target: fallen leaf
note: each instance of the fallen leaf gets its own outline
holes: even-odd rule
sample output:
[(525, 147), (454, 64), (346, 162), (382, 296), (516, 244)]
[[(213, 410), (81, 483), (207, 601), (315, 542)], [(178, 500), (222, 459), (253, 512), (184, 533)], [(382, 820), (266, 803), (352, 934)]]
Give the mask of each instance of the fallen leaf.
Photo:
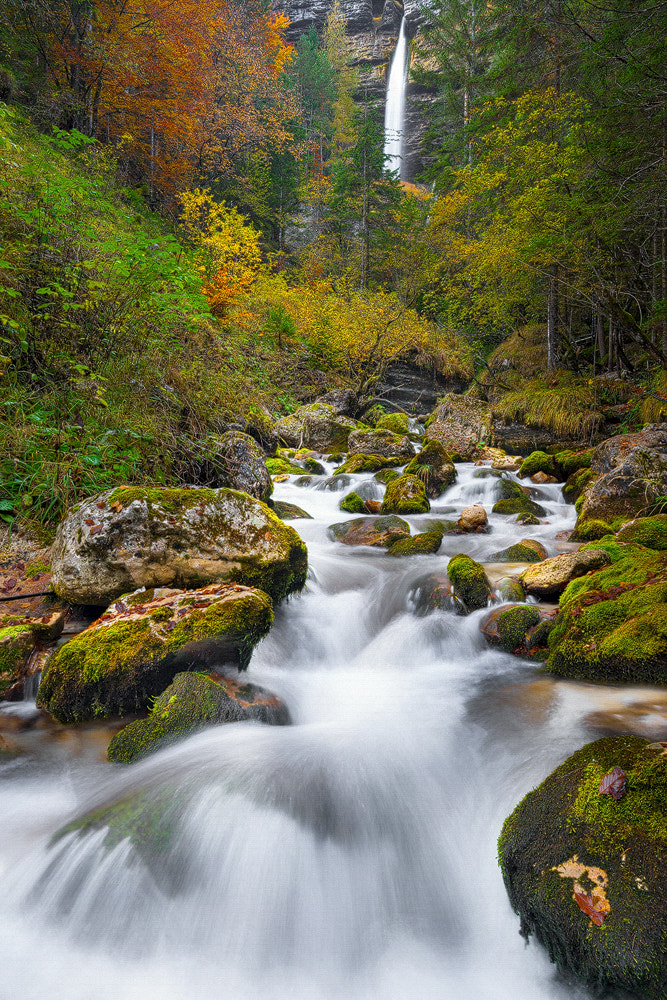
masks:
[(117, 514), (121, 512), (123, 508), (121, 503), (118, 500), (116, 501), (110, 505), (110, 509), (114, 510)]
[(101, 502), (96, 505), (98, 509), (103, 509), (106, 507), (106, 503), (105, 502)]
[(85, 520), (85, 523), (87, 526), (91, 526), (95, 524), (94, 520), (89, 518)]
[(16, 588), (17, 584), (17, 580), (14, 578), (10, 578), (5, 580), (2, 588), (6, 593)]
[(610, 794), (616, 802), (621, 799), (626, 793), (627, 787), (627, 778), (625, 773), (620, 767), (616, 766), (612, 771), (602, 777), (599, 788), (599, 795)]
[(588, 894), (574, 890), (574, 898), (580, 908), (591, 920), (597, 926), (601, 926), (604, 920), (607, 915), (607, 911), (596, 908), (595, 900)]
[(102, 531), (104, 526), (103, 523), (98, 523), (100, 524), (93, 525), (90, 530), (90, 535), (96, 535)]

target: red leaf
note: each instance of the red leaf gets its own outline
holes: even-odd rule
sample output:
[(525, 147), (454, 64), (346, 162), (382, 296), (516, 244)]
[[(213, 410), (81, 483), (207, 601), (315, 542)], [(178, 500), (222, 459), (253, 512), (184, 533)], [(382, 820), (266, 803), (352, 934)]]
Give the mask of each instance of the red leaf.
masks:
[(90, 530), (90, 536), (95, 535), (101, 532), (102, 531), (104, 526), (103, 523), (99, 523), (101, 524), (93, 525)]
[(94, 520), (89, 518), (85, 520), (85, 523), (87, 526), (91, 526), (95, 524)]
[(597, 909), (595, 905), (595, 900), (588, 894), (580, 892), (575, 889), (574, 893), (574, 897), (577, 904), (584, 913), (589, 916), (592, 922), (597, 926), (601, 926), (604, 920), (607, 915), (607, 911)]
[(127, 606), (121, 601), (119, 601), (115, 603), (115, 610), (119, 613), (125, 612), (127, 610)]
[(2, 588), (6, 593), (16, 588), (17, 584), (17, 580), (14, 578), (10, 578), (5, 580)]
[(624, 771), (620, 767), (616, 766), (612, 771), (603, 776), (599, 788), (599, 795), (610, 794), (616, 802), (621, 799), (626, 793), (627, 787), (627, 779)]

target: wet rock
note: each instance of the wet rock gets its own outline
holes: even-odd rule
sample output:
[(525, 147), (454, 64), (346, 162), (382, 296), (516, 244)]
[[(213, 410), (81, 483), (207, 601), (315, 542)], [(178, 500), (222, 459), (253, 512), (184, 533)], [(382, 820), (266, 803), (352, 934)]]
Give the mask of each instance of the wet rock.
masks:
[(412, 514), (427, 513), (430, 509), (430, 504), (426, 496), (424, 484), (417, 476), (405, 474), (391, 481), (387, 486), (381, 509), (381, 514)]
[(505, 515), (520, 514), (531, 514), (538, 518), (546, 516), (546, 510), (540, 505), (526, 496), (521, 498), (517, 497), (513, 499), (502, 499), (496, 502), (492, 508), (492, 512)]
[(402, 437), (409, 434), (409, 417), (404, 413), (397, 412), (385, 414), (379, 417), (375, 424), (376, 430), (388, 430)]
[(583, 468), (572, 473), (568, 478), (563, 488), (563, 497), (569, 503), (574, 504), (582, 494), (590, 483), (596, 478), (596, 474), (589, 468)]
[(385, 469), (404, 464), (405, 459), (401, 458), (397, 455), (386, 456), (378, 454), (355, 453), (357, 454), (350, 454), (346, 460), (334, 471), (334, 476), (365, 472), (374, 472)]
[(392, 468), (388, 468), (378, 471), (373, 478), (378, 482), (385, 485), (399, 477), (400, 473)]
[(219, 474), (215, 477), (213, 485), (217, 487), (223, 486), (242, 491), (266, 503), (274, 489), (267, 466), (266, 456), (250, 435), (237, 431), (229, 431), (214, 440), (215, 453), (213, 461)]
[(464, 532), (473, 532), (479, 529), (486, 529), (488, 522), (488, 517), (485, 508), (479, 504), (474, 504), (463, 509), (457, 523), (459, 528)]
[(429, 531), (417, 534), (409, 538), (401, 538), (391, 544), (388, 551), (389, 555), (395, 557), (402, 557), (422, 554), (426, 555), (435, 554), (439, 550), (443, 536), (443, 530), (435, 528)]
[(517, 472), (521, 466), (523, 459), (519, 456), (515, 456), (505, 455), (503, 458), (492, 461), (492, 469), (502, 471)]
[(271, 476), (299, 475), (303, 475), (304, 467), (291, 460), (280, 457), (266, 459), (266, 464), (267, 470)]
[(506, 476), (502, 476), (498, 483), (497, 490), (497, 494), (498, 499), (522, 499), (530, 496), (531, 488), (522, 486), (518, 483)]
[(455, 596), (454, 589), (448, 577), (444, 574), (432, 573), (421, 578), (415, 582), (412, 592), (416, 614), (425, 615), (437, 610), (452, 611), (459, 615), (466, 615), (466, 609), (462, 602)]
[(521, 478), (531, 477), (535, 474), (541, 472), (553, 477), (556, 471), (556, 464), (553, 456), (542, 451), (534, 451), (524, 459), (517, 475)]
[(312, 519), (311, 515), (297, 505), (283, 501), (273, 501), (273, 510), (282, 520), (301, 519)]
[(327, 470), (323, 465), (312, 456), (308, 456), (303, 459), (303, 463), (306, 471), (313, 475), (327, 475)]
[(590, 468), (594, 449), (593, 448), (582, 451), (576, 451), (566, 450), (556, 453), (554, 457), (557, 467), (566, 479), (576, 472), (586, 468)]
[(364, 517), (331, 525), (328, 530), (331, 537), (335, 540), (347, 545), (360, 545), (387, 548), (396, 540), (410, 536), (409, 524), (398, 517), (392, 515), (378, 517)]
[(21, 700), (24, 679), (41, 667), (43, 658), (38, 663), (34, 663), (37, 644), (52, 641), (62, 633), (66, 617), (65, 611), (61, 611), (38, 618), (30, 618), (19, 615), (0, 615), (0, 699), (11, 700)]
[[(381, 456), (388, 458), (398, 457), (402, 462), (406, 462), (416, 454), (414, 446), (408, 437), (395, 434), (388, 430), (356, 430), (349, 436), (348, 447), (350, 454), (359, 454)], [(372, 469), (367, 471), (376, 471)]]
[(59, 648), (49, 660), (38, 693), (38, 704), (61, 722), (74, 722), (140, 711), (183, 670), (208, 670), (231, 663), (245, 670), (255, 644), (269, 631), (273, 618), (272, 604), (268, 595), (259, 590), (231, 584), (219, 584), (193, 591), (159, 589), (126, 595), (87, 629)]
[(308, 405), (302, 407), (289, 416), (280, 419), (276, 424), (276, 431), (280, 439), (288, 445), (297, 448), (306, 447), (322, 453), (337, 450), (346, 450), (349, 435), (357, 426), (356, 422), (349, 417), (337, 412), (333, 405), (318, 400)]
[(490, 441), (492, 433), (492, 419), (488, 404), (471, 396), (465, 395), (448, 394), (442, 397), (431, 416), (424, 436), (426, 441), (437, 440), (442, 444), (450, 457), (465, 461), (472, 461), (478, 457), (479, 447)]
[(312, 476), (301, 476), (294, 481), (294, 485), (301, 487), (309, 487), (312, 483)]
[(537, 525), (541, 523), (538, 517), (533, 514), (529, 512), (521, 512), (517, 517), (517, 523), (522, 525), (527, 526)]
[(521, 583), (527, 593), (543, 599), (559, 597), (570, 581), (609, 564), (611, 560), (607, 553), (601, 550), (585, 551), (580, 550), (552, 557), (527, 568), (519, 577)]
[(341, 492), (349, 488), (352, 483), (352, 479), (351, 475), (344, 474), (339, 474), (339, 469), (332, 476), (318, 483), (315, 488), (319, 491), (334, 492)]
[(501, 600), (505, 602), (523, 602), (525, 598), (525, 594), (523, 588), (517, 579), (510, 577), (504, 577), (499, 580), (495, 587), (496, 592)]
[(154, 702), (147, 718), (130, 723), (111, 740), (107, 752), (108, 760), (126, 764), (157, 750), (166, 743), (188, 735), (209, 725), (250, 720), (277, 725), (287, 725), (291, 722), (287, 707), (276, 695), (251, 683), (242, 684), (217, 674), (205, 675), (188, 672), (177, 674), (170, 685)]
[[(667, 759), (660, 744), (652, 748), (647, 740), (628, 735), (604, 738), (584, 746), (524, 798), (504, 824), (499, 841), (499, 859), (511, 904), (521, 919), (521, 933), (535, 936), (564, 973), (575, 976), (598, 991), (622, 989), (648, 1000), (661, 1000), (667, 988), (667, 912), (663, 903), (667, 889), (667, 831), (661, 804), (667, 794)], [(600, 794), (601, 781), (617, 766), (626, 775), (627, 793), (619, 802)]]
[(543, 472), (538, 472), (533, 475), (530, 478), (533, 483), (538, 484), (558, 483), (559, 479), (553, 475), (549, 475)]
[(497, 562), (526, 562), (535, 563), (547, 559), (547, 552), (543, 545), (537, 541), (532, 539), (522, 539), (521, 541), (495, 553), (489, 557), (488, 562), (492, 563)]
[(346, 495), (341, 501), (339, 505), (339, 509), (352, 513), (368, 513), (365, 502), (355, 491)]
[(457, 475), (455, 467), (440, 441), (433, 440), (428, 442), (420, 452), (410, 461), (405, 470), (406, 474), (417, 475), (423, 481), (426, 491), (426, 495), (431, 498), (437, 498), (453, 483)]
[(52, 553), (52, 586), (60, 597), (73, 603), (106, 605), (119, 596), (140, 587), (183, 586), (232, 581), (260, 587), (277, 600), (304, 586), (307, 569), (307, 551), (294, 529), (284, 524), (265, 504), (243, 493), (230, 490), (123, 487), (101, 493), (74, 509), (58, 527)]
[(521, 604), (514, 604), (509, 607), (493, 608), (480, 624), (481, 631), (491, 645), (496, 645), (508, 652), (526, 653), (526, 639), (530, 629), (539, 623), (541, 619), (541, 612), (536, 606)]
[(452, 558), (447, 567), (447, 574), (454, 587), (454, 592), (456, 596), (463, 604), (468, 612), (485, 607), (492, 596), (492, 589), (485, 571), (481, 565), (466, 555), (460, 554)]

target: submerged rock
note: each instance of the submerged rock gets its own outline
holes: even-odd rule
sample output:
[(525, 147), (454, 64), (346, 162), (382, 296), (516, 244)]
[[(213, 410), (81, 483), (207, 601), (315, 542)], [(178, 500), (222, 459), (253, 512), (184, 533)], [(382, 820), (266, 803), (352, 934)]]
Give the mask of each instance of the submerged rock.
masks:
[[(535, 936), (562, 971), (573, 974), (597, 990), (625, 989), (646, 1000), (663, 1000), (667, 992), (667, 911), (664, 904), (667, 893), (667, 827), (663, 805), (667, 792), (667, 760), (663, 745), (628, 735), (601, 739), (584, 746), (524, 798), (504, 824), (499, 841), (499, 858), (511, 905), (521, 919), (521, 934)], [(605, 778), (618, 768), (625, 778), (625, 792), (618, 800), (600, 792)]]
[(433, 499), (439, 497), (447, 487), (453, 483), (457, 475), (455, 467), (442, 444), (436, 440), (428, 442), (406, 467), (405, 473), (419, 476), (424, 484), (427, 496)]
[(259, 587), (277, 600), (303, 587), (307, 570), (307, 550), (297, 533), (264, 504), (244, 493), (229, 490), (122, 487), (101, 493), (77, 507), (58, 527), (52, 553), (52, 585), (59, 597), (73, 603), (107, 605), (122, 594), (141, 587), (190, 586), (232, 581)]
[(254, 646), (269, 630), (274, 617), (270, 597), (261, 591), (232, 584), (217, 584), (195, 591), (172, 590), (140, 591), (126, 596), (87, 629), (59, 648), (49, 660), (38, 693), (38, 704), (61, 722), (75, 722), (144, 710), (150, 698), (162, 692), (177, 673), (186, 670), (209, 670), (230, 663), (244, 670), (247, 666)]
[(335, 540), (347, 545), (360, 545), (387, 548), (394, 542), (401, 538), (406, 538), (410, 536), (410, 529), (407, 523), (398, 517), (392, 515), (377, 517), (364, 517), (331, 525), (328, 530), (331, 537)]
[(445, 574), (431, 573), (417, 580), (414, 585), (411, 594), (415, 607), (416, 614), (425, 615), (438, 610), (453, 611), (459, 615), (466, 615), (466, 609), (462, 602), (455, 596), (454, 589), (450, 580)]
[(417, 476), (404, 474), (388, 483), (381, 507), (381, 514), (416, 514), (427, 513), (430, 509), (430, 504), (426, 496), (424, 484)]
[(147, 718), (130, 723), (111, 740), (106, 754), (110, 761), (128, 763), (160, 748), (164, 743), (189, 734), (208, 725), (249, 720), (253, 720), (276, 725), (288, 725), (291, 721), (287, 708), (277, 696), (251, 683), (242, 684), (216, 674), (207, 676), (189, 672), (177, 674), (170, 685), (154, 702)]
[(483, 567), (467, 555), (459, 554), (452, 558), (447, 567), (447, 574), (453, 585), (455, 595), (463, 604), (468, 612), (486, 607), (489, 600), (492, 596), (492, 589), (485, 571)]
[(531, 629), (540, 623), (542, 616), (540, 609), (533, 605), (516, 604), (506, 607), (495, 608), (485, 617), (480, 626), (481, 632), (492, 645), (497, 645), (507, 652), (514, 652), (525, 653), (527, 646), (527, 638)]

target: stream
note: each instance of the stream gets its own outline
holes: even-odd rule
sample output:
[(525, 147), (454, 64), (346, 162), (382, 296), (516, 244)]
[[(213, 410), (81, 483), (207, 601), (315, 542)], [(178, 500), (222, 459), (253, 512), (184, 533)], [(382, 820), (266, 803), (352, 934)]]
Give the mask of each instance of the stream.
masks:
[[(247, 677), (279, 694), (291, 708), (293, 727), (271, 727), (245, 722), (210, 728), (127, 768), (104, 763), (101, 736), (32, 734), (31, 752), (0, 768), (0, 1000), (221, 1000), (556, 1000), (593, 997), (587, 990), (560, 976), (539, 946), (523, 942), (496, 862), (496, 841), (503, 821), (523, 795), (580, 746), (602, 734), (629, 730), (663, 740), (667, 734), (665, 692), (558, 681), (537, 671), (536, 665), (489, 647), (478, 629), (484, 610), (462, 618), (443, 610), (420, 617), (415, 607), (415, 582), (463, 550), (479, 561), (525, 536), (541, 540), (551, 556), (572, 547), (555, 536), (575, 523), (574, 508), (563, 503), (559, 485), (538, 487), (547, 523), (528, 528), (490, 513), (491, 534), (445, 536), (438, 555), (391, 558), (382, 550), (348, 547), (328, 540), (327, 525), (352, 517), (337, 509), (343, 494), (363, 483), (382, 494), (370, 474), (348, 476), (344, 492), (323, 489), (323, 476), (297, 487), (294, 480), (276, 485), (275, 498), (298, 504), (314, 519), (290, 521), (309, 546), (310, 574), (306, 590), (277, 609), (275, 626), (253, 654)], [(128, 839), (105, 846), (106, 828), (50, 839), (70, 819), (137, 791), (149, 810), (170, 809), (174, 834), (149, 861)], [(498, 487), (471, 464), (462, 464), (456, 481), (425, 515), (406, 518), (417, 531), (432, 517), (456, 518), (464, 506), (481, 501), (489, 513)], [(508, 574), (509, 566), (488, 566), (492, 580)]]

